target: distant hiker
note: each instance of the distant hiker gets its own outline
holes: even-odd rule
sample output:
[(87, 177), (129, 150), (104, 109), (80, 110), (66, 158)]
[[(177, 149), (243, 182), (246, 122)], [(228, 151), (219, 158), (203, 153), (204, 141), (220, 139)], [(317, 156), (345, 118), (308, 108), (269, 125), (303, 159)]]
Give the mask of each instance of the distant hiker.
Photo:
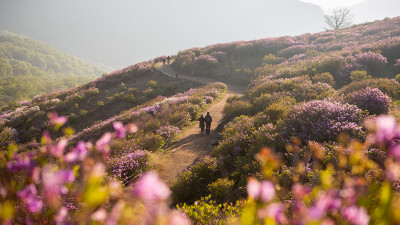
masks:
[(178, 73), (176, 73), (176, 78), (178, 78)]
[(170, 56), (168, 56), (167, 59), (168, 64), (170, 64)]
[(211, 125), (212, 119), (212, 117), (211, 117), (209, 112), (207, 112), (207, 115), (205, 117), (206, 128), (206, 132), (209, 136), (210, 132)]
[(199, 128), (201, 128), (201, 135), (204, 131), (205, 125), (205, 119), (203, 114), (202, 113), (199, 119), (198, 118), (199, 124)]
[(166, 60), (167, 59), (163, 58), (163, 65), (165, 65)]

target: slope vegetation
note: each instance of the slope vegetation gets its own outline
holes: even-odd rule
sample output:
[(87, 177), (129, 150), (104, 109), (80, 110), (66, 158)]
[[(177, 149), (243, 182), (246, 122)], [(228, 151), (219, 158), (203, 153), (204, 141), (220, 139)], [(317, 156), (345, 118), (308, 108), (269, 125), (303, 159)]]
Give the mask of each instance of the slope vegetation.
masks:
[(99, 77), (103, 71), (87, 64), (77, 58), (64, 53), (52, 47), (32, 39), (3, 32), (4, 36), (0, 36), (0, 107), (7, 103), (30, 98), (36, 95), (44, 93), (53, 90), (58, 90), (70, 88), (89, 81)]

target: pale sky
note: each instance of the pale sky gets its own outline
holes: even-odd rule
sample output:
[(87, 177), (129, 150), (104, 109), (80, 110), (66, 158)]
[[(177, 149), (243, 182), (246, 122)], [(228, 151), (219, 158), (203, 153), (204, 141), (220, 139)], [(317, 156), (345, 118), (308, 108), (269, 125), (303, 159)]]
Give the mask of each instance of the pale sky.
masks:
[(367, 1), (365, 0), (302, 0), (300, 1), (307, 2), (308, 2), (321, 6), (325, 11), (328, 10), (340, 7), (350, 7), (359, 3)]
[(55, 47), (74, 56), (118, 68), (130, 65), (163, 55), (175, 54), (179, 51), (194, 47), (202, 47), (218, 43), (265, 38), (319, 32), (325, 30), (324, 14), (330, 14), (332, 9), (339, 7), (349, 7), (354, 15), (354, 24), (392, 17), (400, 16), (400, 0), (200, 0), (112, 0), (0, 0), (0, 28), (35, 39)]

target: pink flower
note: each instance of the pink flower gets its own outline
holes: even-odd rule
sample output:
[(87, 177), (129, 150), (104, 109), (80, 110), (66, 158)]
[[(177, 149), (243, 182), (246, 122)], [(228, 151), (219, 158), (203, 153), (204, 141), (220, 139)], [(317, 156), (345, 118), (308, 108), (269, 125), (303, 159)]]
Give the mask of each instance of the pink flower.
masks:
[(108, 132), (104, 134), (103, 135), (96, 143), (96, 146), (97, 150), (101, 152), (106, 155), (108, 155), (110, 150), (110, 146), (109, 146), (111, 143), (112, 137), (111, 133)]
[(172, 214), (169, 219), (169, 223), (167, 224), (172, 225), (187, 225), (191, 224), (190, 220), (188, 220), (187, 216), (186, 218), (184, 213), (181, 214), (177, 213), (172, 213)]
[(170, 190), (169, 189), (159, 178), (154, 172), (148, 172), (138, 181), (133, 191), (133, 194), (138, 197), (148, 202), (162, 201), (167, 200), (170, 194)]
[(63, 139), (61, 140), (54, 146), (52, 146), (51, 150), (51, 154), (58, 158), (61, 158), (63, 155), (65, 148), (66, 147), (68, 142), (66, 141), (68, 140)]
[(358, 207), (353, 205), (343, 210), (342, 213), (343, 217), (350, 223), (354, 225), (367, 225), (369, 224), (370, 218), (365, 208), (362, 207), (358, 208)]
[(261, 184), (257, 179), (253, 178), (250, 178), (248, 182), (247, 187), (248, 196), (254, 199), (258, 199), (260, 198), (263, 202), (267, 202), (273, 199), (275, 195), (275, 188), (273, 184), (269, 181), (263, 181)]
[(28, 185), (28, 186), (17, 193), (18, 196), (25, 205), (29, 212), (34, 213), (39, 213), (41, 210), (43, 206), (43, 202), (37, 196), (37, 190), (35, 185), (33, 184)]
[(52, 112), (50, 116), (50, 122), (52, 125), (56, 125), (60, 126), (64, 125), (67, 121), (67, 117), (63, 116), (59, 117), (58, 116), (57, 112)]
[(309, 187), (306, 187), (301, 184), (297, 183), (296, 184), (292, 186), (292, 191), (295, 197), (295, 198), (299, 199), (303, 199), (305, 196), (309, 191)]
[(261, 184), (260, 194), (260, 198), (263, 202), (267, 202), (273, 199), (275, 195), (275, 186), (269, 181), (263, 181)]
[(247, 188), (248, 196), (254, 199), (257, 199), (259, 195), (261, 187), (261, 184), (257, 179), (253, 178), (249, 178), (247, 185)]
[(287, 222), (287, 220), (284, 214), (285, 208), (282, 203), (273, 203), (264, 208), (259, 210), (257, 214), (259, 218), (261, 218), (263, 219), (268, 217), (273, 219), (279, 224), (283, 224)]
[(115, 132), (116, 138), (125, 138), (127, 129), (125, 128), (121, 122), (115, 122), (114, 121), (113, 126), (115, 130)]
[(62, 225), (66, 224), (66, 221), (65, 221), (67, 217), (68, 213), (68, 211), (65, 207), (61, 207), (59, 211), (55, 217), (56, 218), (54, 218), (57, 225)]
[(68, 193), (68, 188), (64, 185), (67, 183), (73, 182), (75, 180), (75, 176), (73, 171), (71, 170), (54, 170), (56, 169), (49, 167), (51, 166), (47, 166), (43, 168), (42, 173), (42, 179), (45, 192), (47, 198), (54, 201), (60, 194), (64, 194)]
[(95, 212), (91, 215), (91, 219), (96, 222), (100, 222), (99, 223), (104, 221), (105, 220), (107, 216), (107, 211), (103, 208), (101, 208)]
[(83, 161), (86, 158), (87, 154), (87, 150), (85, 142), (81, 141), (79, 141), (79, 142), (74, 150), (66, 154), (64, 160), (68, 163), (73, 163), (79, 160), (79, 161)]
[(396, 119), (393, 117), (382, 115), (377, 118), (376, 122), (376, 126), (375, 141), (378, 144), (384, 144), (388, 141), (390, 141), (394, 138), (398, 136), (400, 133), (400, 131), (396, 123)]

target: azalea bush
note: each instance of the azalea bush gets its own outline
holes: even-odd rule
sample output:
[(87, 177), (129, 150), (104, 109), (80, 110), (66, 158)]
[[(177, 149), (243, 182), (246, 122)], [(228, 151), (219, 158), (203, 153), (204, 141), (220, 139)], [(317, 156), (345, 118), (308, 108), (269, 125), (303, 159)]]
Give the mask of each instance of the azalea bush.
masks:
[(329, 141), (335, 141), (336, 138), (340, 133), (345, 132), (351, 136), (357, 138), (363, 138), (365, 134), (362, 128), (362, 123), (364, 116), (361, 110), (354, 105), (344, 104), (333, 101), (323, 101), (315, 100), (295, 106), (292, 111), (288, 113), (287, 117), (282, 121), (281, 134), (287, 143), (291, 137), (299, 137), (305, 144), (309, 141), (316, 141), (320, 142)]
[(355, 56), (357, 57), (356, 58), (357, 62), (367, 67), (369, 72), (372, 74), (376, 75), (380, 75), (379, 74), (384, 66), (384, 65), (388, 63), (387, 60), (387, 58), (382, 55), (378, 53), (370, 52), (366, 52)]
[(359, 109), (366, 110), (371, 114), (379, 115), (388, 113), (391, 102), (392, 102), (390, 98), (379, 90), (378, 88), (370, 89), (372, 88), (367, 87), (366, 89), (360, 90), (349, 94), (345, 97), (346, 101), (350, 104), (356, 105)]

